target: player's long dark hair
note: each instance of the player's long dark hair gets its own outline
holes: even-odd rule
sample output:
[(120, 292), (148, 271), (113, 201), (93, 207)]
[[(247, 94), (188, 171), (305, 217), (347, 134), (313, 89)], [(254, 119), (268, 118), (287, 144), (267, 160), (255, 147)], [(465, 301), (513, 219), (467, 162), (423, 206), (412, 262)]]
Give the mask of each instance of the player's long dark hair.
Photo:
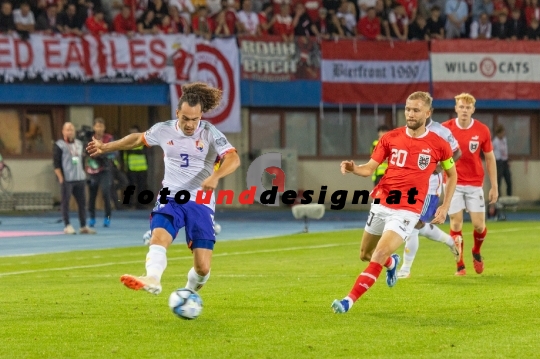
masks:
[(207, 112), (213, 109), (218, 106), (222, 98), (222, 90), (212, 87), (205, 83), (201, 82), (194, 82), (196, 83), (187, 84), (182, 86), (182, 95), (179, 99), (178, 105), (178, 109), (180, 109), (183, 103), (187, 102), (189, 106), (195, 106), (200, 104), (203, 113)]

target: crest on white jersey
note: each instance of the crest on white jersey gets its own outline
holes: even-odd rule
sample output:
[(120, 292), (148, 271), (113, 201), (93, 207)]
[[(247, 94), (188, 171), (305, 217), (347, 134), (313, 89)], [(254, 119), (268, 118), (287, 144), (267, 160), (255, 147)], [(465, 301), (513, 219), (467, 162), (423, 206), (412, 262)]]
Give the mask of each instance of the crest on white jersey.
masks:
[(425, 170), (429, 165), (430, 164), (431, 156), (429, 155), (424, 154), (420, 154), (418, 158), (418, 166), (421, 170)]
[(469, 149), (471, 153), (477, 152), (475, 151), (478, 149), (479, 145), (479, 141), (470, 141), (469, 144)]

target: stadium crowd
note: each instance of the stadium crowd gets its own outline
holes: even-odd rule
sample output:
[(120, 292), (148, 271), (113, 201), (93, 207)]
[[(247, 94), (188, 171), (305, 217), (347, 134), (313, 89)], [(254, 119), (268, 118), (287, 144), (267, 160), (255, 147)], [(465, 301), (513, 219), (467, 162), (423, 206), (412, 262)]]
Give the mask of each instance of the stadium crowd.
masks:
[(146, 34), (192, 33), (205, 38), (249, 35), (254, 36), (277, 35), (290, 42), (295, 36), (315, 36), (321, 39), (356, 38), (371, 40), (417, 40), (466, 38), (477, 39), (521, 39), (540, 40), (540, 0), (333, 0), (256, 0), (4, 0), (1, 5), (0, 18), (0, 34), (17, 34), (23, 39), (27, 39), (32, 33), (61, 34), (69, 36), (79, 36), (86, 33), (97, 35), (112, 32), (133, 36), (137, 33)]

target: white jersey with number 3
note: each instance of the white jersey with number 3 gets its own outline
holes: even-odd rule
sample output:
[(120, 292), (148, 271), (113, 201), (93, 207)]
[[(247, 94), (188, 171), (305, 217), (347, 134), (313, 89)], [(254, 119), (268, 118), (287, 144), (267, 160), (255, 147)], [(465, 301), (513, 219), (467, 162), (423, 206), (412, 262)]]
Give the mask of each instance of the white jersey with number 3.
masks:
[[(202, 189), (201, 185), (204, 180), (212, 174), (216, 158), (224, 156), (227, 152), (235, 150), (223, 134), (214, 126), (208, 122), (201, 120), (194, 134), (190, 136), (185, 135), (178, 126), (178, 120), (171, 120), (156, 124), (143, 134), (143, 141), (148, 147), (155, 146), (160, 146), (164, 152), (165, 173), (162, 185), (170, 190), (169, 197), (173, 198), (178, 191), (189, 191), (191, 201), (195, 201), (198, 191)], [(215, 199), (213, 194), (210, 203), (205, 205), (214, 210), (215, 204)]]
[[(460, 147), (457, 141), (450, 130), (439, 123), (431, 120), (429, 124), (425, 126), (427, 128), (441, 137), (450, 144), (452, 152), (454, 152)], [(429, 184), (428, 195), (436, 195), (440, 196), (442, 192), (443, 176), (443, 172), (438, 174), (433, 174), (430, 178)]]

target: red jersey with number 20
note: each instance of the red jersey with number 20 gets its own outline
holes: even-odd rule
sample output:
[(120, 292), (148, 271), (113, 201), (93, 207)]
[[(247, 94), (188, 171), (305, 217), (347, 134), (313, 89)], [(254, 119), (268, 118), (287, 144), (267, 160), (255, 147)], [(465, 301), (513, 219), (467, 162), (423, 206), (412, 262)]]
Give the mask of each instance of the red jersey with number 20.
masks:
[(471, 118), (471, 123), (466, 129), (459, 126), (457, 118), (445, 121), (442, 125), (450, 129), (450, 130), (458, 142), (462, 152), (460, 159), (456, 164), (456, 168), (458, 176), (457, 185), (466, 185), (482, 187), (484, 179), (484, 171), (480, 154), (481, 151), (487, 153), (493, 150), (490, 132), (489, 128), (484, 124), (477, 120)]
[[(378, 143), (371, 157), (374, 161), (381, 163), (388, 157), (388, 167), (382, 179), (372, 192), (372, 198), (380, 198), (380, 204), (387, 207), (398, 210), (405, 210), (420, 214), (429, 188), (429, 180), (438, 163), (452, 158), (452, 151), (448, 142), (427, 128), (425, 133), (419, 137), (413, 138), (407, 131), (407, 127), (400, 127), (385, 134)], [(401, 200), (395, 204), (387, 204), (386, 198), (391, 195), (390, 191), (401, 191)], [(419, 192), (415, 196), (416, 203), (412, 204), (408, 203), (408, 191), (413, 187)]]

